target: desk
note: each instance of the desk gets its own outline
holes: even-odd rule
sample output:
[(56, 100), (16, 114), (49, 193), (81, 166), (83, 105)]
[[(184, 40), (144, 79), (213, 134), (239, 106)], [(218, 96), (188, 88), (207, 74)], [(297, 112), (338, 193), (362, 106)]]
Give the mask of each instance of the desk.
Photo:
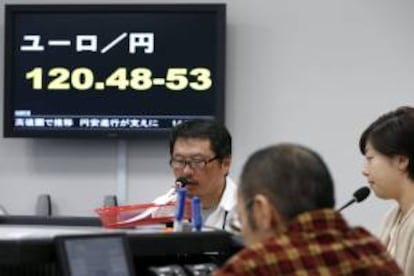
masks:
[(126, 232), (138, 274), (144, 271), (151, 265), (162, 265), (174, 263), (183, 264), (183, 263), (214, 262), (220, 264), (238, 249), (233, 242), (232, 235), (223, 231), (193, 232), (185, 233), (155, 233), (148, 229), (106, 229), (96, 225), (96, 220), (92, 217), (88, 224), (84, 218), (80, 219), (78, 224), (76, 218), (58, 218), (8, 217), (7, 219), (3, 217), (0, 222), (0, 275), (57, 275), (54, 237), (61, 235), (92, 234), (114, 232)]

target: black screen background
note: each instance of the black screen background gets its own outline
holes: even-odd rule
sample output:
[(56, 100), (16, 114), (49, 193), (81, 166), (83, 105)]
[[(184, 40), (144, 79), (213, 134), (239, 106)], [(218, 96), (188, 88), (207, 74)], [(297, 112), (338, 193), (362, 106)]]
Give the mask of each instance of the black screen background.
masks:
[[(109, 11), (81, 12), (60, 11), (46, 12), (19, 12), (14, 15), (12, 22), (12, 52), (5, 53), (12, 56), (5, 70), (11, 70), (11, 83), (7, 86), (10, 91), (6, 91), (7, 101), (10, 105), (6, 107), (9, 113), (6, 117), (10, 119), (8, 123), (13, 124), (13, 110), (30, 110), (32, 115), (73, 116), (167, 116), (171, 118), (182, 116), (189, 118), (200, 116), (217, 117), (223, 117), (224, 99), (224, 60), (224, 43), (220, 36), (222, 26), (216, 12), (210, 10), (204, 11), (138, 11)], [(62, 91), (32, 90), (31, 81), (25, 79), (25, 74), (35, 67), (43, 67), (45, 77), (48, 69), (55, 67), (65, 67), (70, 70), (81, 67), (87, 67), (94, 72), (95, 82), (103, 82), (117, 67), (127, 67), (129, 73), (133, 68), (144, 67), (152, 71), (153, 77), (165, 78), (168, 68), (186, 68), (190, 70), (197, 67), (209, 68), (212, 74), (213, 87), (205, 91), (195, 91), (189, 87), (180, 91), (170, 91), (164, 86), (153, 85), (151, 89), (144, 92), (131, 89), (123, 90), (107, 87), (103, 90), (68, 90)], [(128, 53), (128, 38), (124, 40), (104, 54), (98, 52), (123, 32), (130, 33), (154, 32), (154, 51), (151, 55), (144, 53), (144, 48), (137, 48), (137, 52), (133, 54)], [(98, 35), (98, 51), (94, 52), (76, 52), (75, 41), (76, 35)], [(22, 52), (19, 47), (30, 43), (22, 40), (24, 35), (41, 35), (41, 43), (46, 49), (41, 52)], [(46, 44), (48, 40), (71, 40), (72, 46), (51, 47)], [(190, 82), (195, 81), (194, 77), (188, 76)]]

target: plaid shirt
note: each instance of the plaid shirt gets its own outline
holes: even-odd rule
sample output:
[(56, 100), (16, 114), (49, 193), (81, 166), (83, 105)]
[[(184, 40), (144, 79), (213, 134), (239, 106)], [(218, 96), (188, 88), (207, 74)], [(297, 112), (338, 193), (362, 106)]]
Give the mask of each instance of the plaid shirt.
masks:
[(349, 275), (403, 275), (395, 262), (386, 251), (382, 244), (368, 232), (362, 228), (350, 228), (338, 212), (328, 209), (323, 209), (301, 214), (290, 223), (284, 233), (242, 250), (234, 256), (221, 268), (215, 272), (214, 276), (233, 275)]

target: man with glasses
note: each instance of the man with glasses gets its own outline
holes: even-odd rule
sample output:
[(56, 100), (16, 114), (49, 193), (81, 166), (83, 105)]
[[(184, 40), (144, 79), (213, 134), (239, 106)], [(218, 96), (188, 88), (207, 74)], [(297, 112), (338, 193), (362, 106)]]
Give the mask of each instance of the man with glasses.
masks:
[(202, 213), (205, 227), (209, 227), (217, 229), (230, 230), (229, 223), (235, 206), (236, 198), (236, 186), (232, 180), (228, 177), (231, 161), (232, 148), (231, 141), (231, 136), (227, 129), (213, 120), (195, 120), (183, 122), (173, 129), (170, 138), (170, 165), (176, 178), (184, 176), (187, 180), (186, 186), (189, 197), (198, 196), (202, 204)]
[(257, 151), (249, 158), (243, 168), (237, 194), (237, 209), (242, 229), (242, 235), (247, 246), (230, 259), (222, 268), (215, 272), (214, 276), (236, 275), (402, 275), (401, 271), (380, 242), (364, 229), (359, 227), (350, 227), (339, 213), (333, 209), (335, 203), (333, 181), (327, 167), (319, 155), (310, 149), (295, 144), (280, 144)]

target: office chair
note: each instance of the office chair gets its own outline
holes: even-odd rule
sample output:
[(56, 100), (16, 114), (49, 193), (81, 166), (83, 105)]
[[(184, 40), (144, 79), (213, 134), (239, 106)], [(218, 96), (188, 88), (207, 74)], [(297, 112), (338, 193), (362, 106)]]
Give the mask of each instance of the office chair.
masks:
[(106, 207), (111, 207), (118, 206), (118, 202), (117, 197), (116, 195), (107, 195), (104, 197), (103, 206)]
[(48, 217), (52, 215), (51, 196), (48, 194), (41, 194), (39, 195), (38, 195), (36, 204), (35, 209), (35, 215), (40, 216), (46, 216)]

